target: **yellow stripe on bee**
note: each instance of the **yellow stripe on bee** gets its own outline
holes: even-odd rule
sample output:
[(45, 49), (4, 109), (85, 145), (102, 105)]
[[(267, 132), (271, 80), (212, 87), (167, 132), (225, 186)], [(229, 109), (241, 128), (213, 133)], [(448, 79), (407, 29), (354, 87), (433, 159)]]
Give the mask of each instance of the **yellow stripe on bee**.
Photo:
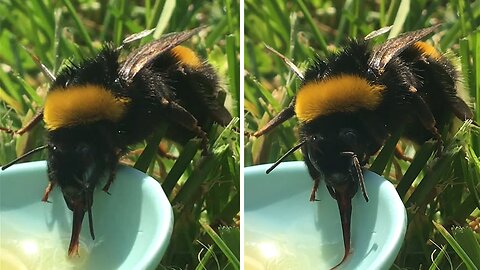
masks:
[(442, 55), (431, 45), (425, 42), (420, 41), (415, 43), (412, 45), (424, 55), (431, 57), (434, 59), (438, 59), (442, 57)]
[(201, 66), (202, 62), (200, 58), (195, 54), (195, 52), (188, 48), (183, 46), (176, 46), (171, 50), (174, 57), (182, 64), (193, 68), (197, 68)]
[(298, 119), (303, 122), (310, 122), (318, 117), (323, 116), (337, 112), (354, 112), (362, 109), (373, 110), (378, 106), (382, 99), (382, 93), (386, 86), (371, 84), (365, 79), (355, 75), (339, 75), (323, 80), (310, 82), (301, 87), (296, 97), (295, 112)]
[(84, 85), (82, 86), (74, 86), (63, 89), (54, 89), (47, 94), (44, 107), (44, 121), (48, 130), (55, 130), (59, 128), (89, 123), (101, 120), (108, 120), (114, 122), (119, 121), (124, 114), (126, 109), (126, 104), (131, 100), (117, 98), (109, 91), (102, 86), (94, 85)]

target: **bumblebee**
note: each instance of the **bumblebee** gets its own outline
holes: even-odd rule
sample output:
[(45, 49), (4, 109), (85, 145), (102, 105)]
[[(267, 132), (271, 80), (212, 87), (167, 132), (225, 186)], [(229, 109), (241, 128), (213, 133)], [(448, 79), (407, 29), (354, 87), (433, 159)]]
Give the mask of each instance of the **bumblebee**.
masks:
[[(137, 49), (128, 55), (125, 61), (120, 61), (120, 48), (105, 46), (96, 56), (77, 65), (73, 64), (63, 69), (54, 80), (45, 100), (42, 116), (47, 130), (47, 144), (34, 150), (29, 153), (46, 148), (48, 152), (47, 160), (49, 183), (42, 200), (47, 202), (50, 191), (57, 185), (61, 188), (66, 204), (73, 213), (72, 235), (67, 255), (78, 254), (80, 229), (85, 213), (88, 213), (91, 235), (94, 239), (92, 216), (93, 192), (104, 176), (108, 179), (103, 189), (106, 193), (115, 178), (116, 167), (120, 157), (126, 152), (128, 146), (143, 140), (153, 133), (160, 123), (168, 123), (167, 139), (182, 143), (195, 136), (201, 138), (204, 151), (208, 150), (205, 128), (212, 120), (223, 126), (227, 125), (232, 118), (226, 108), (216, 100), (220, 90), (218, 78), (212, 66), (205, 62), (190, 49), (179, 45), (203, 29), (195, 29), (166, 35)], [(5, 169), (19, 159), (1, 168)]]
[(289, 154), (297, 149), (301, 148), (308, 171), (314, 182), (309, 201), (315, 201), (319, 181), (323, 178), (330, 194), (337, 202), (340, 211), (345, 251), (343, 259), (337, 266), (345, 261), (350, 251), (350, 237), (351, 201), (359, 188), (368, 203), (368, 197), (363, 178), (363, 172), (371, 156), (377, 153), (388, 137), (403, 128), (403, 137), (419, 144), (433, 138), (441, 144), (441, 137), (439, 131), (447, 127), (455, 117), (463, 121), (473, 118), (473, 112), (457, 94), (457, 83), (459, 76), (452, 63), (432, 46), (420, 40), (438, 29), (438, 25), (432, 27), (405, 33), (378, 46), (372, 48), (368, 39), (349, 41), (342, 51), (331, 55), (326, 59), (317, 58), (307, 69), (305, 73), (300, 75), (302, 82), (296, 96), (289, 106), (282, 111), (254, 135), (258, 137), (268, 132), (286, 120), (295, 115), (300, 122), (299, 134), (300, 143), (292, 148), (269, 169), (267, 174)]

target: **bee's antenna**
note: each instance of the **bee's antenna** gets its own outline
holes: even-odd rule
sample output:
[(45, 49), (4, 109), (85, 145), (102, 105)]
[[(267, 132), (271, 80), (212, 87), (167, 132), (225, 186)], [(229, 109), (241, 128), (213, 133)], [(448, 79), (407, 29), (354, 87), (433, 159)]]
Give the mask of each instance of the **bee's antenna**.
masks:
[(89, 226), (91, 236), (94, 241), (95, 239), (94, 230), (93, 221), (93, 217), (91, 207), (89, 207), (88, 210)]
[(300, 143), (293, 147), (289, 150), (280, 158), (268, 169), (266, 171), (267, 175), (268, 174), (276, 167), (288, 156), (299, 148), (305, 143), (306, 143), (308, 139), (305, 139), (300, 142)]
[(355, 155), (351, 158), (353, 158), (353, 163), (355, 167), (357, 176), (362, 193), (366, 202), (370, 201), (369, 200), (365, 185), (363, 174), (359, 161), (356, 155)]
[(352, 158), (352, 162), (355, 168), (357, 180), (358, 180), (363, 195), (366, 202), (370, 201), (369, 200), (365, 185), (362, 169), (356, 154), (353, 152), (341, 152), (341, 155), (348, 156)]
[(51, 146), (47, 144), (42, 146), (41, 146), (29, 151), (21, 156), (6, 164), (1, 167), (1, 170), (4, 170), (8, 168), (18, 162), (34, 153), (42, 150)]
[[(91, 206), (92, 204), (92, 194), (90, 194), (90, 198), (87, 197), (88, 195), (86, 191), (87, 190), (84, 190), (85, 202), (88, 202), (88, 212), (89, 228), (92, 239), (95, 240), (94, 228), (93, 223), (93, 218)], [(93, 191), (92, 192), (93, 194)]]
[(0, 130), (7, 133), (15, 133), (15, 131), (11, 129), (2, 127), (0, 127)]

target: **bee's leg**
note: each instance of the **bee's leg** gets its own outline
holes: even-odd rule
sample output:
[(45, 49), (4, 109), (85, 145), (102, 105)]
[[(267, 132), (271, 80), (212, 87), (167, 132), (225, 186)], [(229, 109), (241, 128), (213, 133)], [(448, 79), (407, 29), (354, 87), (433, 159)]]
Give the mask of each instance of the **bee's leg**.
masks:
[(41, 110), (37, 112), (33, 118), (24, 126), (18, 130), (16, 131), (14, 131), (14, 130), (2, 127), (0, 127), (0, 130), (5, 132), (14, 134), (21, 135), (29, 131), (39, 123), (43, 118), (43, 109), (41, 109)]
[(266, 125), (252, 135), (256, 137), (262, 136), (263, 134), (267, 133), (290, 118), (295, 115), (294, 107), (295, 105), (295, 98), (290, 102), (289, 106), (284, 109), (267, 123)]
[(176, 160), (178, 157), (168, 152), (168, 149), (166, 145), (161, 142), (158, 146), (158, 151), (157, 153), (162, 157), (173, 160)]
[(169, 101), (165, 99), (162, 99), (162, 103), (172, 116), (172, 121), (174, 121), (178, 124), (190, 130), (196, 134), (196, 136), (202, 139), (203, 152), (204, 154), (208, 153), (208, 139), (207, 134), (199, 127), (197, 119), (193, 115), (180, 105), (173, 101)]
[(45, 192), (41, 200), (43, 202), (51, 202), (47, 200), (49, 199), (48, 198), (50, 193), (53, 189), (55, 187), (55, 183), (54, 183), (50, 181), (49, 182), (45, 190)]
[(399, 180), (403, 178), (403, 175), (401, 167), (398, 161), (398, 160), (393, 159), (392, 161), (393, 167), (394, 165), (395, 176), (397, 180)]
[(115, 163), (111, 165), (109, 171), (109, 177), (105, 186), (101, 189), (105, 192), (110, 195), (109, 191), (108, 191), (116, 176), (116, 163)]
[(400, 144), (397, 143), (394, 153), (397, 158), (411, 163), (413, 160), (412, 158), (408, 157), (405, 155), (403, 150), (400, 145)]
[(318, 201), (320, 200), (316, 199), (316, 192), (317, 192), (320, 180), (318, 177), (314, 179), (313, 178), (314, 183), (310, 194), (310, 199), (308, 199), (312, 202), (314, 201)]
[(440, 153), (443, 148), (443, 142), (440, 134), (436, 126), (436, 121), (430, 109), (422, 97), (415, 93), (412, 95), (414, 104), (414, 108), (418, 118), (424, 127), (426, 129), (431, 132), (433, 136), (437, 141), (439, 145)]
[(452, 110), (456, 117), (463, 121), (465, 121), (469, 119), (473, 119), (474, 117), (473, 113), (466, 103), (460, 98), (456, 96), (454, 96), (454, 97), (450, 99), (450, 105), (452, 108)]
[[(314, 201), (318, 201), (318, 199), (316, 197), (316, 193), (318, 189), (319, 184), (321, 175), (320, 174), (315, 168), (308, 158), (306, 158), (305, 161), (308, 171), (311, 177), (314, 182), (312, 188), (310, 196), (309, 201), (313, 202)], [(302, 147), (302, 151), (303, 153), (307, 153), (308, 149), (306, 147)]]

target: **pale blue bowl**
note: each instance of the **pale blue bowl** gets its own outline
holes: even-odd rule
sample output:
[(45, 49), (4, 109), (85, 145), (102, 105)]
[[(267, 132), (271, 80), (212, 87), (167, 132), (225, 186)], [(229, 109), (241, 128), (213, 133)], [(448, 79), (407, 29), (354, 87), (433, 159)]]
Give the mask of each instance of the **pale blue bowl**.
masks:
[[(245, 269), (329, 269), (341, 261), (344, 254), (343, 239), (339, 213), (336, 201), (332, 199), (322, 182), (317, 195), (318, 202), (309, 202), (312, 181), (303, 162), (284, 162), (268, 175), (264, 172), (270, 165), (253, 166), (245, 168), (245, 205), (244, 209), (245, 239)], [(390, 269), (401, 247), (405, 234), (407, 221), (405, 208), (394, 187), (390, 182), (371, 172), (365, 171), (365, 181), (370, 201), (366, 203), (360, 191), (352, 200), (351, 249), (350, 257), (338, 269)]]
[[(129, 167), (119, 166), (117, 176), (109, 191), (111, 195), (106, 194), (98, 187), (94, 194), (93, 217), (96, 240), (92, 240), (89, 233), (87, 216), (85, 217), (80, 238), (81, 244), (79, 257), (67, 259), (67, 252), (70, 239), (72, 222), (72, 212), (67, 208), (59, 188), (55, 188), (48, 199), (53, 203), (42, 203), (41, 198), (47, 185), (46, 162), (42, 161), (15, 165), (0, 173), (0, 269), (9, 264), (14, 264), (47, 269), (83, 268), (88, 269), (155, 269), (166, 251), (172, 231), (173, 223), (172, 208), (159, 183), (147, 175)], [(30, 258), (27, 262), (24, 258), (27, 254)]]

